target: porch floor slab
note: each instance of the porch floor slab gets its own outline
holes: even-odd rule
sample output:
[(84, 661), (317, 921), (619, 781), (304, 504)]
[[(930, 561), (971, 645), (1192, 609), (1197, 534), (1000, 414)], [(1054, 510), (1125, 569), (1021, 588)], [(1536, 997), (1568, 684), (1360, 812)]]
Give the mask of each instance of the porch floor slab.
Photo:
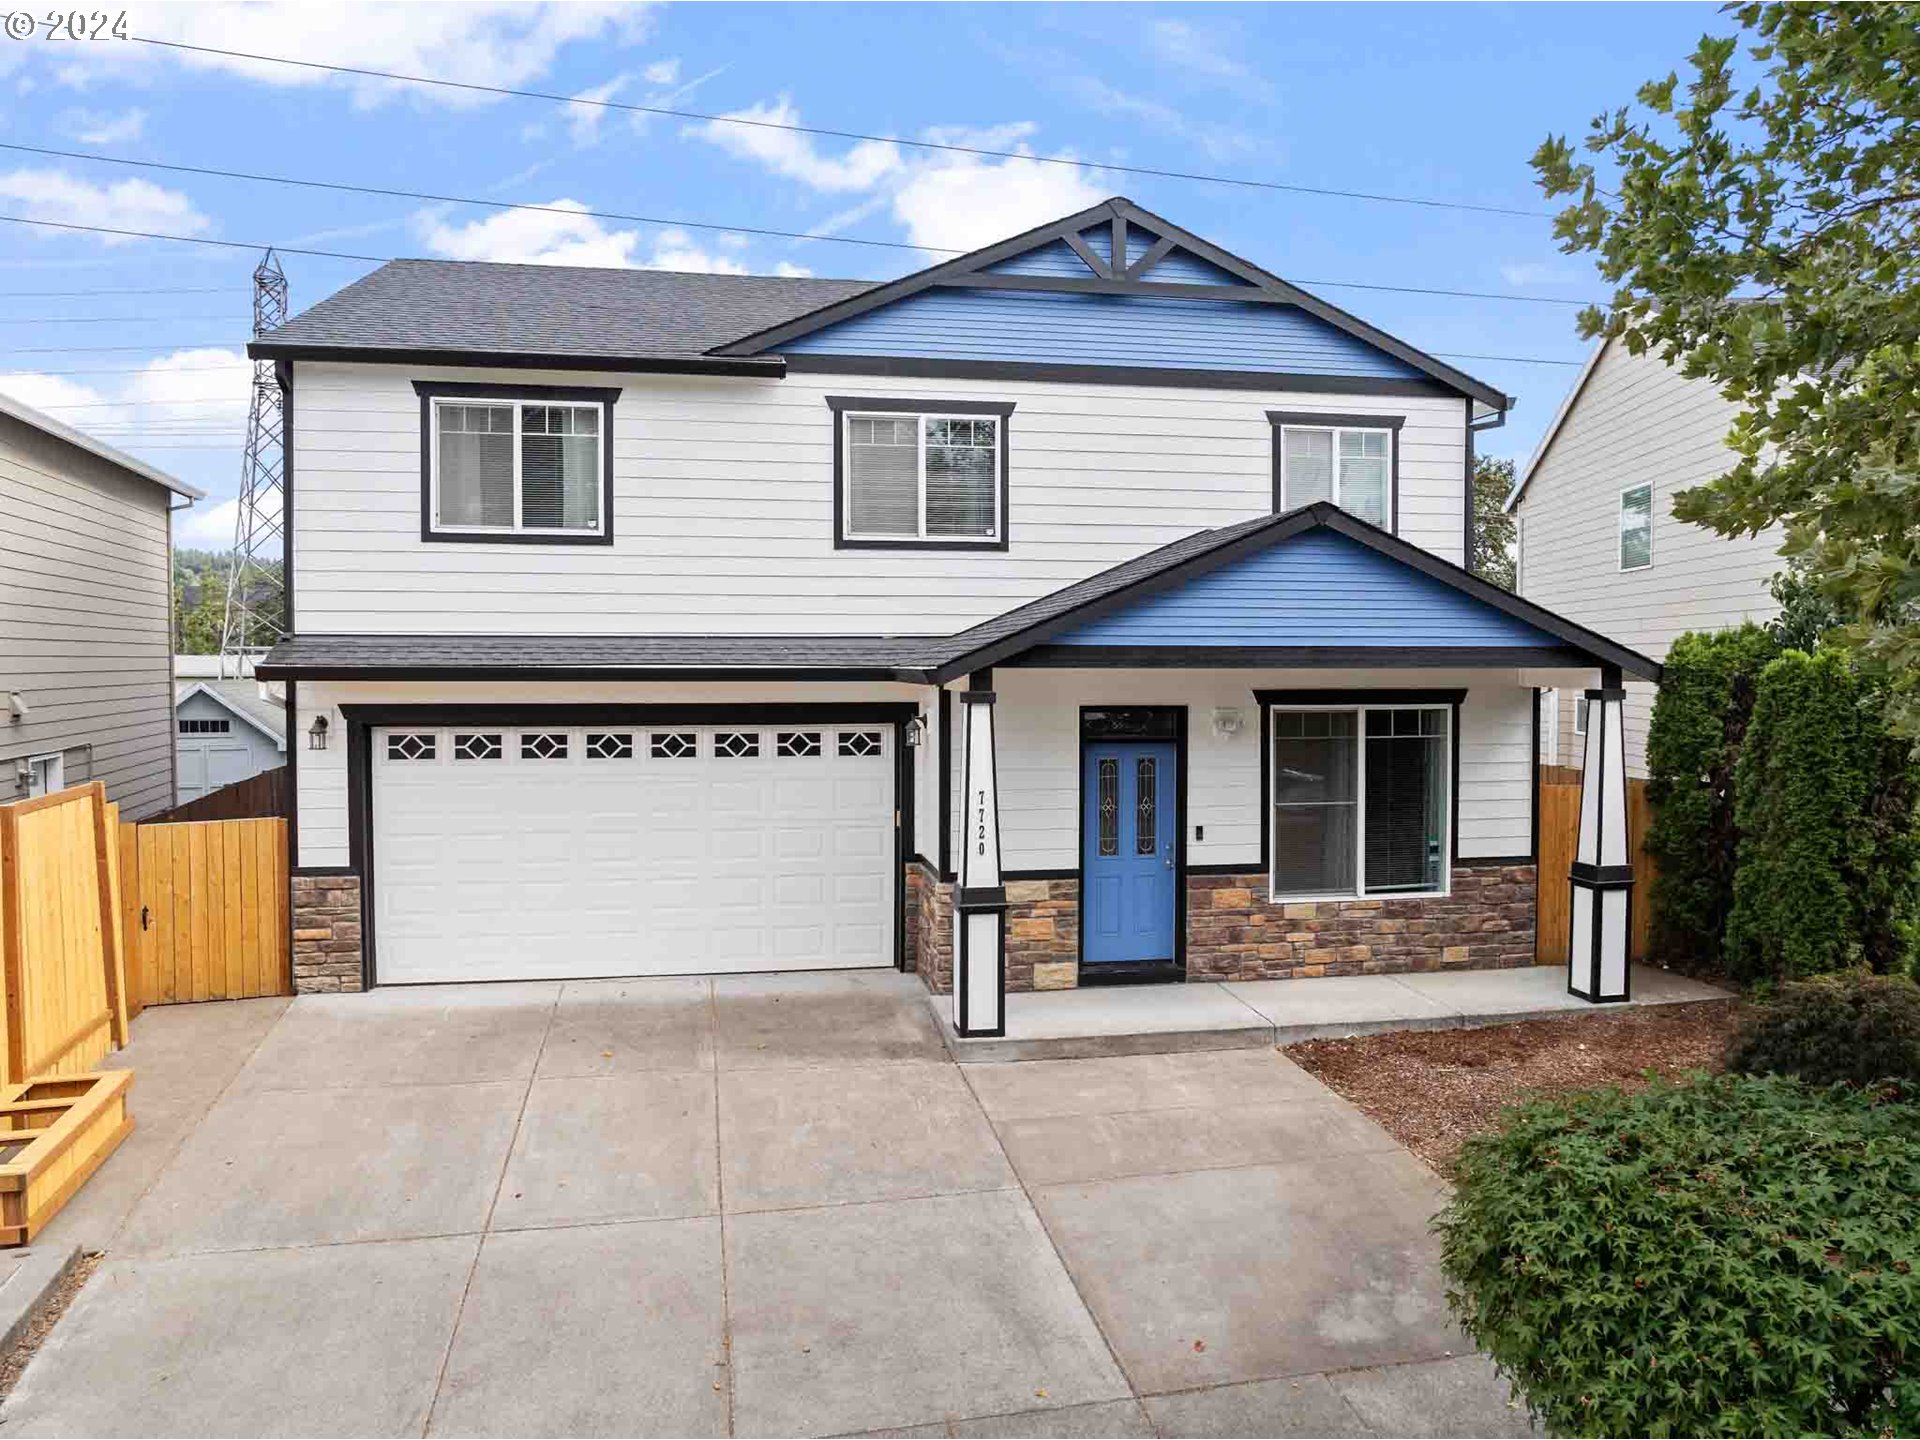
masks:
[(1005, 1037), (960, 1038), (952, 1030), (950, 995), (927, 997), (951, 1054), (962, 1063), (1076, 1058), (1263, 1047), (1309, 1039), (1415, 1029), (1465, 1028), (1568, 1013), (1729, 998), (1728, 991), (1648, 966), (1633, 966), (1630, 1001), (1598, 1007), (1567, 993), (1565, 968), (1554, 965), (1495, 970), (1077, 989), (1007, 995)]

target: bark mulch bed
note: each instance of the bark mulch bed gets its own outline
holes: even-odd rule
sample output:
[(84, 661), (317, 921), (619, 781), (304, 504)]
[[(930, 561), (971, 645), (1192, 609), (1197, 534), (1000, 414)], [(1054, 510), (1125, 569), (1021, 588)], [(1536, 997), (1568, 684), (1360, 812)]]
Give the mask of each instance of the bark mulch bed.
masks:
[(1716, 1000), (1466, 1029), (1398, 1032), (1345, 1039), (1305, 1041), (1286, 1047), (1284, 1053), (1357, 1106), (1443, 1175), (1469, 1135), (1491, 1127), (1503, 1107), (1534, 1095), (1607, 1085), (1638, 1086), (1648, 1070), (1670, 1077), (1692, 1070), (1718, 1070), (1723, 1051), (1745, 1007), (1741, 1002)]

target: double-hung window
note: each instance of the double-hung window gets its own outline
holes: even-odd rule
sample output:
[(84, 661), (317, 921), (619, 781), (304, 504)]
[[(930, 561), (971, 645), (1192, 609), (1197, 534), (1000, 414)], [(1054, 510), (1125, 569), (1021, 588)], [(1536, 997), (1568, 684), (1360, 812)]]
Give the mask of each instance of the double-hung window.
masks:
[(1366, 522), (1393, 531), (1398, 432), (1403, 416), (1345, 416), (1268, 412), (1274, 428), (1274, 505), (1279, 512), (1321, 501), (1331, 502)]
[(855, 547), (1005, 548), (1008, 485), (1007, 426), (1012, 404), (915, 403), (834, 399), (836, 438), (837, 545)]
[(1651, 549), (1653, 509), (1651, 483), (1642, 483), (1623, 489), (1620, 495), (1618, 533), (1618, 554), (1619, 570), (1626, 571), (1650, 567), (1652, 562)]
[(607, 543), (611, 541), (610, 493), (611, 391), (417, 385), (423, 404), (423, 538), (472, 541), (505, 540), (554, 543)]
[(1437, 704), (1268, 706), (1270, 883), (1275, 900), (1445, 894), (1449, 880), (1453, 703), (1450, 695)]

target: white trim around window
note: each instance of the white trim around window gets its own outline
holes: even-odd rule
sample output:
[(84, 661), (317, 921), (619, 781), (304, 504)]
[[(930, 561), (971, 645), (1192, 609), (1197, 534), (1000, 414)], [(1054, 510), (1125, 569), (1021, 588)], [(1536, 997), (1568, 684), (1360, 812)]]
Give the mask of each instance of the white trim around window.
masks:
[(1397, 533), (1399, 436), (1405, 417), (1394, 415), (1345, 415), (1268, 411), (1273, 431), (1273, 506), (1278, 513), (1318, 501), (1327, 501), (1382, 529)]
[(1653, 486), (1650, 481), (1623, 487), (1619, 494), (1617, 557), (1619, 570), (1624, 573), (1648, 568), (1652, 565), (1653, 513)]
[[(1443, 897), (1451, 893), (1457, 703), (1421, 699), (1375, 703), (1263, 704), (1268, 785), (1264, 796), (1270, 899), (1273, 903)], [(1378, 865), (1418, 866), (1418, 879), (1368, 874), (1368, 761), (1373, 745), (1403, 742), (1427, 748), (1418, 767), (1425, 791), (1410, 798), (1420, 833), (1410, 849), (1405, 838), (1382, 835)], [(1314, 886), (1283, 881), (1281, 811), (1299, 816), (1303, 835), (1294, 843), (1321, 846), (1320, 873), (1339, 877), (1339, 883)], [(1283, 764), (1280, 740), (1323, 750), (1320, 774), (1303, 765)], [(1282, 736), (1283, 717), (1317, 717), (1295, 723), (1292, 728), (1328, 732)], [(1288, 770), (1299, 780), (1292, 799), (1282, 799)], [(1341, 741), (1349, 742), (1346, 756), (1338, 754)]]
[[(838, 548), (980, 550), (1008, 549), (1010, 486), (1009, 432), (1014, 403), (828, 396), (833, 416), (834, 545)], [(944, 470), (931, 461), (941, 451), (955, 452)], [(856, 486), (864, 481), (870, 488), (856, 496)], [(971, 464), (957, 463), (960, 456), (972, 456)], [(935, 493), (944, 479), (948, 494)]]
[[(413, 383), (421, 402), (421, 537), (423, 541), (555, 545), (605, 545), (613, 542), (612, 484), (613, 409), (618, 389), (422, 382)], [(444, 450), (457, 439), (471, 471), (469, 490), (455, 501), (443, 488)]]

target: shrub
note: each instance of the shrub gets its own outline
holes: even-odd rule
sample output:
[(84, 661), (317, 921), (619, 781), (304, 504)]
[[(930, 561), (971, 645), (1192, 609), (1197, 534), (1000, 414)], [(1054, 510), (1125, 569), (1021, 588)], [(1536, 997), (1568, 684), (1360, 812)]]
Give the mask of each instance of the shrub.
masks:
[(1507, 1112), (1499, 1129), (1470, 1139), (1460, 1154), (1453, 1202), (1437, 1220), (1454, 1313), (1553, 1433), (1576, 1435), (1920, 1434), (1920, 1168), (1920, 1107), (1845, 1088), (1815, 1089), (1782, 1077), (1721, 1076), (1627, 1093), (1609, 1089), (1535, 1102)]
[(1686, 969), (1717, 971), (1720, 967), (1722, 938), (1732, 905), (1737, 846), (1734, 812), (1734, 767), (1751, 712), (1756, 678), (1779, 650), (1769, 633), (1752, 624), (1716, 633), (1689, 632), (1673, 642), (1647, 732), (1648, 796), (1654, 815), (1644, 843), (1657, 868), (1650, 892), (1652, 952), (1656, 957)]
[(1738, 861), (1724, 951), (1729, 971), (1744, 978), (1793, 979), (1860, 966), (1882, 973), (1904, 969), (1916, 881), (1913, 764), (1905, 744), (1888, 735), (1880, 693), (1852, 671), (1840, 653), (1786, 651), (1762, 671), (1735, 778)]
[(1792, 1075), (1813, 1084), (1896, 1082), (1909, 1097), (1920, 1093), (1920, 986), (1904, 976), (1879, 976), (1856, 972), (1786, 984), (1771, 1001), (1753, 1010), (1727, 1048), (1726, 1067), (1739, 1073)]

